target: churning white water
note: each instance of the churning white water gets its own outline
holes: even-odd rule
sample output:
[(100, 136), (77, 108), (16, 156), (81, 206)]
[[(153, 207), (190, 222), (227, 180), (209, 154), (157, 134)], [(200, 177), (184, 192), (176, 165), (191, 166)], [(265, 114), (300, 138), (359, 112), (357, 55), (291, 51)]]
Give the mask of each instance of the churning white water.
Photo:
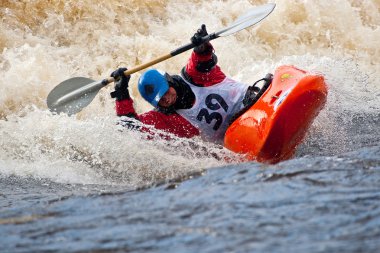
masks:
[[(82, 76), (97, 80), (107, 77), (115, 68), (123, 66), (132, 67), (168, 53), (186, 43), (200, 25), (206, 23), (209, 32), (219, 31), (248, 9), (267, 2), (241, 0), (211, 1), (123, 1), (119, 0), (101, 1), (45, 1), (41, 0), (19, 1), (3, 0), (0, 4), (0, 173), (0, 177), (16, 176), (48, 179), (57, 182), (93, 184), (123, 184), (131, 187), (177, 177), (184, 174), (226, 164), (224, 160), (215, 159), (215, 155), (236, 158), (229, 151), (197, 140), (183, 143), (179, 140), (169, 143), (160, 140), (148, 141), (139, 133), (121, 130), (116, 124), (114, 102), (109, 95), (113, 85), (103, 89), (89, 106), (79, 114), (71, 117), (51, 114), (46, 107), (46, 95), (59, 83), (71, 77)], [(256, 26), (213, 42), (221, 67), (228, 75), (247, 83), (252, 83), (280, 65), (291, 64), (303, 69), (324, 74), (329, 86), (329, 95), (327, 104), (314, 123), (303, 147), (307, 155), (313, 155), (314, 151), (308, 149), (308, 142), (319, 142), (312, 136), (321, 135), (328, 136), (329, 141), (318, 145), (324, 146), (324, 154), (337, 154), (341, 151), (338, 147), (345, 146), (345, 150), (355, 150), (359, 146), (351, 145), (349, 133), (351, 114), (366, 113), (379, 118), (380, 106), (380, 0), (342, 0), (336, 1), (278, 0), (276, 8), (272, 14)], [(154, 66), (174, 74), (178, 73), (186, 62), (190, 51)], [(151, 108), (137, 93), (136, 85), (140, 72), (132, 76), (130, 86), (137, 111), (141, 113)]]

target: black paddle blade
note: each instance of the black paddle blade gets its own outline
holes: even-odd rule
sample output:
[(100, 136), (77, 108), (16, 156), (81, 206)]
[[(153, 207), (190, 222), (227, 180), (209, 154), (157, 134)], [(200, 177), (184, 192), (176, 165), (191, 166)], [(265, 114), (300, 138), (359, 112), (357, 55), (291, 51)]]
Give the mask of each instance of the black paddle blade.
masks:
[(65, 113), (70, 116), (79, 112), (85, 107), (90, 104), (100, 89), (104, 86), (101, 81), (95, 81), (91, 79), (83, 77), (75, 77), (67, 80), (61, 83), (54, 88), (49, 94), (47, 98), (47, 105), (51, 112), (59, 113)]

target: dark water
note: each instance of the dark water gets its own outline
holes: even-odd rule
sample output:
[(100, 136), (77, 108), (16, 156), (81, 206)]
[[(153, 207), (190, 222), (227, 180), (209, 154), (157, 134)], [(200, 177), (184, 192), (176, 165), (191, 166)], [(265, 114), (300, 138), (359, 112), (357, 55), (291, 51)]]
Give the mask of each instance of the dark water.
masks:
[(208, 252), (380, 252), (380, 146), (373, 146), (336, 156), (304, 157), (269, 166), (255, 163), (250, 163), (210, 169), (202, 175), (196, 175), (186, 180), (173, 181), (139, 190), (127, 191), (121, 187), (55, 184), (48, 181), (10, 177), (1, 179), (0, 183), (2, 187), (0, 223), (1, 252)]

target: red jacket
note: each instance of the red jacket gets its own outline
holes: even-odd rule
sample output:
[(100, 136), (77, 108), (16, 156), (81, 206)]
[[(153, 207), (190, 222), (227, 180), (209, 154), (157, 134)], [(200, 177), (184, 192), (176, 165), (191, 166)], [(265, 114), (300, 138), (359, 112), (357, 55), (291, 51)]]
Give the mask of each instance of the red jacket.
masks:
[[(144, 124), (154, 126), (154, 128), (173, 134), (180, 137), (190, 138), (199, 135), (199, 130), (191, 124), (184, 118), (177, 113), (167, 114), (153, 110), (147, 112), (139, 115), (135, 112), (132, 99), (124, 99), (126, 100), (116, 101), (116, 112), (118, 116), (133, 116)], [(201, 55), (193, 51), (185, 69), (187, 74), (191, 77), (192, 81), (198, 85), (209, 86), (222, 82), (225, 78), (225, 74), (221, 71), (219, 66), (217, 65), (210, 71), (205, 73), (200, 72), (195, 68), (199, 62), (204, 62), (210, 60), (212, 56), (212, 49), (209, 54)]]

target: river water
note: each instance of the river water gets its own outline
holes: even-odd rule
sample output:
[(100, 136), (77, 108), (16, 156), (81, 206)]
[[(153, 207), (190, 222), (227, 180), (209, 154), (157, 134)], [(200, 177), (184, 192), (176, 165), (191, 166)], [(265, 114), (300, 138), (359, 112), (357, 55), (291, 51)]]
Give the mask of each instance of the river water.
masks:
[[(157, 0), (137, 1), (44, 1), (40, 0), (18, 1), (2, 0), (0, 4), (0, 219), (0, 252), (380, 252), (380, 80), (380, 0), (342, 0), (336, 1), (278, 0), (276, 10), (257, 26), (213, 42), (221, 67), (229, 76), (247, 83), (252, 83), (280, 65), (289, 64), (324, 75), (329, 87), (328, 103), (315, 120), (294, 158), (274, 165), (240, 161), (240, 157), (222, 148), (198, 140), (146, 140), (142, 134), (121, 129), (117, 124), (113, 100), (108, 96), (113, 87), (104, 88), (87, 108), (73, 117), (51, 114), (46, 107), (46, 95), (59, 83), (71, 77), (82, 76), (100, 80), (119, 66), (132, 67), (163, 55), (187, 43), (194, 32), (204, 22), (210, 32), (220, 30), (248, 9), (268, 1), (163, 1)], [(178, 73), (190, 55), (190, 51), (155, 66), (172, 74)], [(138, 113), (151, 109), (138, 94), (136, 85), (140, 72), (131, 77), (131, 91)]]

